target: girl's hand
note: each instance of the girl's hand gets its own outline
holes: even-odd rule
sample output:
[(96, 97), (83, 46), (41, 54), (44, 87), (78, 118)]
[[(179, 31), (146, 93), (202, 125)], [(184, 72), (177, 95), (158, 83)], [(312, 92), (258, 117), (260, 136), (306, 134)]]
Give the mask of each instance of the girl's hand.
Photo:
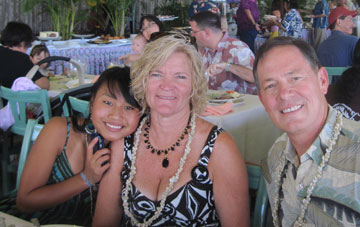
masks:
[(88, 147), (87, 148), (85, 162), (84, 173), (87, 178), (91, 183), (92, 184), (98, 183), (101, 179), (104, 173), (110, 166), (110, 149), (106, 148), (99, 150), (94, 153), (93, 152), (93, 148), (98, 141), (98, 137), (95, 137), (90, 143)]

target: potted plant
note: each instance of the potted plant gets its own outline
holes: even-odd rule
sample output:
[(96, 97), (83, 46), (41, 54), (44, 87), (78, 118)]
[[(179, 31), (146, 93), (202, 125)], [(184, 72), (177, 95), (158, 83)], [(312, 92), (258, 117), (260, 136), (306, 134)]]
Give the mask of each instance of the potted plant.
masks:
[(59, 33), (63, 40), (70, 39), (73, 33), (73, 31), (78, 19), (77, 16), (79, 12), (80, 5), (82, 0), (27, 0), (23, 0), (24, 6), (25, 11), (31, 11), (34, 7), (39, 6), (41, 7), (43, 11), (49, 13), (53, 27), (53, 29)]

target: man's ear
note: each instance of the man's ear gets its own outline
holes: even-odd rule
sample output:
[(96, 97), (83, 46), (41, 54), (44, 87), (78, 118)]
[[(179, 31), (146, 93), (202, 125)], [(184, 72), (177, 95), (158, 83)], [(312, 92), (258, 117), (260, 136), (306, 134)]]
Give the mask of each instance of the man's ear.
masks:
[(329, 84), (329, 79), (327, 70), (323, 67), (321, 67), (318, 71), (318, 77), (319, 81), (320, 89), (324, 95), (327, 93)]

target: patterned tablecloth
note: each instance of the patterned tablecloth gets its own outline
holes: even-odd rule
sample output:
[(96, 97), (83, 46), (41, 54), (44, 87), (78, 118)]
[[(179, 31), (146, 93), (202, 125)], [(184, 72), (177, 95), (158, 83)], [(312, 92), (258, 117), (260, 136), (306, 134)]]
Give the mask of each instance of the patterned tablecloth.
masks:
[[(132, 41), (127, 39), (119, 40), (115, 40), (108, 44), (90, 44), (86, 42), (89, 40), (79, 40), (58, 41), (54, 41), (47, 44), (51, 56), (62, 56), (69, 57), (73, 59), (77, 59), (86, 64), (86, 73), (89, 74), (97, 75), (104, 71), (112, 61), (112, 63), (122, 64), (116, 59), (123, 55), (128, 54), (131, 50)], [(62, 61), (57, 61), (51, 63), (51, 69), (54, 69), (54, 74), (61, 74), (65, 68), (69, 68), (69, 64)]]

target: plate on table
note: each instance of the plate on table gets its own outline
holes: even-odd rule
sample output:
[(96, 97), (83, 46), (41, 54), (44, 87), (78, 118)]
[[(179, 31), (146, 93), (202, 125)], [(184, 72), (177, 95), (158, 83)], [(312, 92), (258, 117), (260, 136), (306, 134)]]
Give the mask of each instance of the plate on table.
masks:
[(230, 102), (234, 103), (235, 105), (240, 104), (244, 102), (244, 100), (243, 98), (244, 94), (241, 94), (235, 91), (231, 91), (215, 90), (209, 90), (208, 93), (208, 103), (211, 104), (218, 105)]
[(72, 36), (76, 38), (90, 38), (95, 36), (95, 34), (73, 34)]
[(113, 43), (109, 40), (98, 39), (94, 40), (87, 41), (87, 43), (94, 44), (108, 44)]
[[(79, 81), (79, 79), (75, 79), (77, 80), (73, 80), (69, 81), (65, 84), (67, 88), (68, 87), (69, 89), (74, 88), (80, 86)], [(90, 79), (84, 79), (84, 84), (88, 84), (92, 83), (92, 80)]]
[(55, 41), (60, 40), (63, 38), (61, 36), (55, 37), (43, 37), (37, 36), (37, 40), (38, 39), (42, 41), (51, 41), (49, 40)]
[(262, 17), (266, 20), (277, 20), (277, 17), (274, 15), (265, 15)]

